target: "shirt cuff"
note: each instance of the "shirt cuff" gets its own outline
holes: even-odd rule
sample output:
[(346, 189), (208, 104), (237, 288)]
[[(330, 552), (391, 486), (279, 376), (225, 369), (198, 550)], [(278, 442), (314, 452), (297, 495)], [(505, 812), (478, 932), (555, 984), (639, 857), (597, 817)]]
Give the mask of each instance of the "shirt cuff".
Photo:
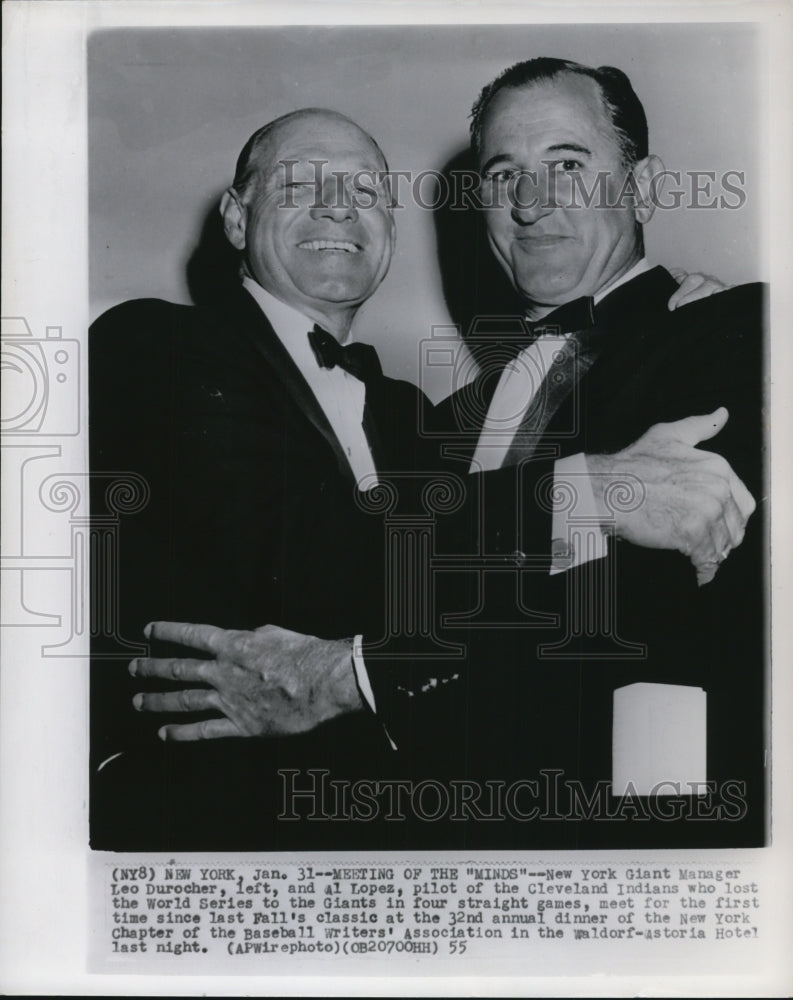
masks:
[(583, 452), (558, 460), (554, 464), (554, 479), (551, 551), (552, 559), (550, 575), (554, 575), (606, 556), (608, 552), (608, 538), (603, 526), (608, 519), (608, 513), (597, 500), (591, 485), (587, 463)]
[[(373, 713), (376, 714), (376, 705), (375, 698), (363, 656), (363, 636), (359, 634), (354, 637), (352, 657), (354, 670), (359, 691)], [(392, 749), (396, 750), (397, 746), (391, 738), (385, 726), (383, 725), (384, 732)]]

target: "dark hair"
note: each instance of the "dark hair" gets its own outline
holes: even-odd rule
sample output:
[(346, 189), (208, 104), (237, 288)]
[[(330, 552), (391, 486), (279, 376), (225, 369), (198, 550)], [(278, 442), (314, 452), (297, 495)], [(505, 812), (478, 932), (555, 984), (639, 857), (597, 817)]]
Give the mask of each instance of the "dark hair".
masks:
[(285, 114), (264, 125), (251, 135), (245, 144), (238, 157), (232, 186), (240, 196), (244, 196), (256, 178), (258, 171), (257, 157), (260, 149), (272, 134), (283, 124), (293, 119), (319, 114), (332, 116), (352, 124), (367, 136), (379, 153), (385, 164), (386, 160), (377, 142), (350, 118), (338, 112), (328, 109), (311, 107), (299, 109)]
[(586, 76), (595, 81), (599, 86), (605, 112), (615, 130), (624, 165), (630, 167), (648, 155), (648, 128), (644, 109), (626, 74), (614, 67), (606, 66), (591, 68), (569, 60), (541, 57), (517, 63), (505, 70), (482, 90), (472, 109), (471, 135), (474, 148), (479, 154), (483, 121), (488, 107), (497, 93), (504, 88), (516, 88), (552, 79), (564, 73)]

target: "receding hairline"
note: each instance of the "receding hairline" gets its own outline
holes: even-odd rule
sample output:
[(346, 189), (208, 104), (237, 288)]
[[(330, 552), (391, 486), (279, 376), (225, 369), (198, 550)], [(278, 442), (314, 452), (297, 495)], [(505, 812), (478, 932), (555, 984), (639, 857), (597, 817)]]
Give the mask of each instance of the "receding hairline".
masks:
[(277, 142), (280, 133), (291, 125), (314, 118), (343, 124), (351, 127), (367, 140), (376, 152), (386, 170), (388, 169), (386, 158), (381, 148), (374, 138), (356, 122), (346, 115), (333, 109), (310, 107), (291, 111), (265, 124), (250, 136), (238, 157), (233, 185), (238, 191), (248, 183), (254, 170), (254, 165), (260, 162), (267, 146)]

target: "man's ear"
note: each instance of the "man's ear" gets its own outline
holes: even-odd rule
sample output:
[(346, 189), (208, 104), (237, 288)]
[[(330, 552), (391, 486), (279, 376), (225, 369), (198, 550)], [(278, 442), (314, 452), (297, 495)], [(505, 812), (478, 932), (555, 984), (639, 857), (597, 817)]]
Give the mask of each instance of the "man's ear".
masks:
[(246, 210), (234, 188), (230, 187), (223, 194), (220, 204), (220, 212), (223, 219), (225, 236), (235, 249), (242, 251), (246, 246)]
[(657, 185), (656, 178), (663, 174), (664, 166), (660, 158), (654, 155), (650, 155), (635, 164), (632, 169), (635, 184), (634, 188), (637, 196), (634, 210), (636, 221), (641, 224), (645, 224), (650, 221), (656, 207)]

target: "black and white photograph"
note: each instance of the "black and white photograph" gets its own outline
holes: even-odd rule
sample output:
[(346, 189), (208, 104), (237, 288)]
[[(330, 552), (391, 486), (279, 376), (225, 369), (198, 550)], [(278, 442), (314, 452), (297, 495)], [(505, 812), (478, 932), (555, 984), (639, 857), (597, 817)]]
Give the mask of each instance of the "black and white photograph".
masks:
[[(91, 846), (108, 850), (764, 846), (766, 831), (767, 492), (764, 475), (764, 289), (757, 198), (759, 40), (753, 26), (665, 26), (663, 50), (654, 31), (627, 25), (601, 28), (425, 27), (101, 31), (88, 38), (90, 281), (98, 314), (89, 341), (89, 423), (94, 531), (118, 514), (93, 561), (93, 608), (118, 614), (93, 630)], [(696, 144), (676, 114), (704, 63), (730, 110), (716, 138)], [(668, 48), (677, 50), (681, 70), (671, 84)]]
[[(689, 17), (679, 4), (645, 20), (586, 4), (550, 20), (530, 5), (466, 24), (450, 3), (435, 17), (345, 11), (324, 23), (315, 8), (291, 19), (274, 5), (229, 4), (227, 17), (194, 4), (69, 4), (85, 23), (39, 22), (37, 37), (68, 39), (76, 78), (17, 59), (14, 90), (32, 107), (8, 133), (14, 196), (3, 241), (12, 251), (3, 312), (4, 624), (5, 716), (34, 746), (18, 774), (5, 738), (4, 865), (14, 899), (47, 842), (67, 836), (82, 934), (69, 987), (106, 993), (114, 979), (202, 991), (250, 982), (252, 991), (299, 990), (301, 976), (500, 976), (510, 995), (599, 995), (607, 986), (585, 979), (612, 966), (617, 995), (680, 989), (686, 975), (702, 977), (702, 995), (786, 995), (785, 912), (776, 910), (790, 821), (786, 609), (786, 407), (778, 392), (789, 372), (790, 192), (778, 193), (791, 133), (779, 39), (791, 36), (790, 4), (742, 4), (738, 15)], [(23, 47), (32, 4), (13, 3), (9, 39)], [(41, 784), (50, 814), (17, 806)], [(28, 843), (25, 817), (55, 816)], [(27, 986), (19, 954), (13, 962), (16, 992)], [(8, 906), (2, 936), (16, 934)], [(61, 87), (46, 115), (38, 104)]]

